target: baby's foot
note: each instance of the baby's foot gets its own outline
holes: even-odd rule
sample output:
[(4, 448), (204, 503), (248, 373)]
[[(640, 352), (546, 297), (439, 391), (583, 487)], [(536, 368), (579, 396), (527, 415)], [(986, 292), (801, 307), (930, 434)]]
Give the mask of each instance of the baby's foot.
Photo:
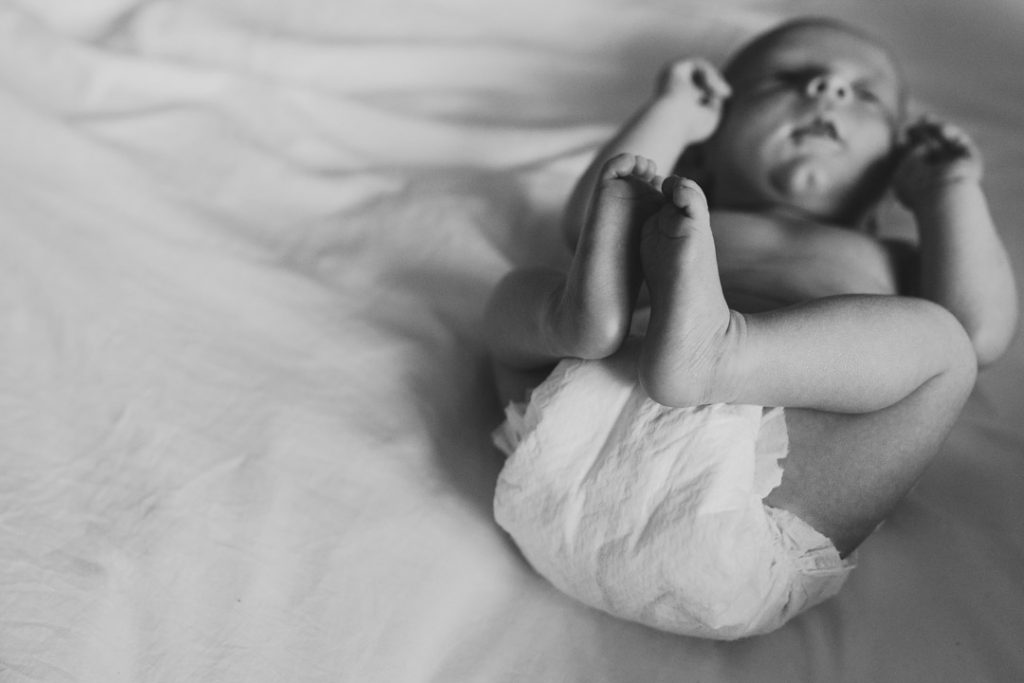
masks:
[(586, 358), (606, 357), (617, 350), (628, 333), (632, 312), (642, 279), (639, 261), (639, 238), (641, 225), (666, 202), (659, 188), (662, 181), (652, 160), (630, 154), (619, 154), (605, 163), (595, 187), (595, 193), (576, 250), (567, 280), (563, 309), (573, 326), (569, 336), (578, 342), (574, 355)]
[(664, 182), (663, 190), (668, 203), (645, 223), (642, 236), (641, 253), (644, 276), (651, 293), (651, 318), (640, 359), (639, 377), (648, 394), (656, 401), (670, 406), (687, 406), (720, 401), (729, 388), (720, 384), (720, 363), (737, 330), (721, 288), (707, 202), (697, 183), (674, 176)]
[(588, 222), (594, 224), (592, 230), (604, 233), (613, 232), (638, 234), (639, 226), (666, 202), (661, 190), (663, 180), (657, 173), (656, 163), (645, 157), (624, 153), (613, 157), (604, 164), (597, 184)]

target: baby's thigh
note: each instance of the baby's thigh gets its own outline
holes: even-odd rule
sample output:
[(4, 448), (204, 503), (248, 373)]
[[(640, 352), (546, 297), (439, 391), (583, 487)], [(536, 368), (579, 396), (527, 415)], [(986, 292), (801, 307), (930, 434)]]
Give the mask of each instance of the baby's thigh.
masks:
[(973, 368), (965, 367), (935, 377), (898, 403), (883, 410), (866, 414), (839, 414), (799, 409), (785, 410), (791, 448), (785, 460), (782, 483), (764, 501), (769, 505), (793, 512), (831, 539), (844, 556), (853, 551), (893, 509), (918, 479), (941, 445), (958, 416), (973, 386)]

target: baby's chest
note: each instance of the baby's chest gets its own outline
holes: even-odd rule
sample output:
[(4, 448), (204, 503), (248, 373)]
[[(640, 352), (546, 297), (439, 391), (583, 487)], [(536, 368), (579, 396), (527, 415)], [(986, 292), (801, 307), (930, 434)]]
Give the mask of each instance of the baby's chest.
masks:
[(752, 302), (746, 308), (764, 308), (832, 295), (857, 293), (892, 294), (897, 292), (897, 276), (889, 251), (884, 244), (869, 236), (839, 228), (792, 223), (772, 217), (719, 211), (711, 217), (723, 287), (729, 299)]

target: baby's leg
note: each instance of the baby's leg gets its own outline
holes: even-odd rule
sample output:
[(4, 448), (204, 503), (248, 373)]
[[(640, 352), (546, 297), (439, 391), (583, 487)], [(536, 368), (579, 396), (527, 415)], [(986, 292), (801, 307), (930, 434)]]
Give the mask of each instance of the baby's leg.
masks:
[(640, 225), (665, 202), (654, 163), (643, 157), (621, 153), (603, 166), (588, 216), (567, 273), (541, 268), (515, 270), (499, 284), (488, 307), (486, 325), (491, 351), (497, 360), (516, 368), (533, 368), (551, 364), (564, 357), (603, 358), (615, 352), (626, 337), (641, 282), (638, 248)]
[(901, 401), (885, 409), (865, 414), (841, 414), (802, 409), (786, 409), (786, 418), (790, 443), (789, 453), (783, 462), (783, 482), (765, 500), (766, 504), (793, 512), (832, 540), (842, 555), (848, 554), (867, 538), (911, 488), (931, 461), (958, 416), (974, 385), (976, 370), (975, 360), (973, 354), (961, 364), (929, 381)]
[(832, 539), (843, 554), (851, 552), (885, 517), (919, 477), (950, 429), (972, 388), (976, 373), (976, 359), (967, 335), (949, 312), (927, 301), (892, 297), (846, 297), (827, 299), (766, 314), (745, 317), (727, 310), (721, 293), (702, 194), (697, 187), (671, 178), (664, 187), (673, 204), (662, 209), (646, 226), (642, 248), (644, 271), (651, 291), (652, 319), (640, 360), (640, 378), (656, 400), (672, 399), (679, 405), (718, 402), (805, 407), (786, 411), (791, 443), (781, 486), (768, 495), (766, 503), (795, 513)]
[(960, 323), (944, 308), (921, 299), (863, 295), (831, 297), (764, 313), (745, 315), (728, 309), (720, 286), (705, 199), (697, 185), (672, 177), (665, 182), (665, 194), (672, 200), (645, 224), (642, 246), (642, 263), (651, 298), (651, 320), (640, 359), (639, 378), (653, 399), (667, 405), (682, 406), (721, 402), (809, 408), (842, 413), (871, 413), (896, 404), (930, 381), (964, 362), (971, 345)]

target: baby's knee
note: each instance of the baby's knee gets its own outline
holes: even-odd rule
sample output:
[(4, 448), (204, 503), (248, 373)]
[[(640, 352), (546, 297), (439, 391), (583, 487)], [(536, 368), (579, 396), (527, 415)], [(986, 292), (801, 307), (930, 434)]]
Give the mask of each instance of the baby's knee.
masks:
[(979, 367), (979, 358), (977, 349), (974, 341), (956, 318), (947, 309), (942, 309), (947, 317), (947, 323), (950, 329), (948, 341), (950, 348), (950, 358), (948, 372), (950, 385), (957, 394), (963, 396), (964, 400), (972, 391), (976, 381)]
[(948, 309), (936, 303), (922, 299), (911, 299), (907, 302), (914, 307), (921, 323), (918, 329), (923, 333), (921, 343), (930, 345), (942, 352), (940, 356), (943, 362), (940, 373), (945, 379), (944, 384), (948, 391), (969, 394), (974, 385), (978, 369), (978, 355), (973, 341), (964, 326)]

